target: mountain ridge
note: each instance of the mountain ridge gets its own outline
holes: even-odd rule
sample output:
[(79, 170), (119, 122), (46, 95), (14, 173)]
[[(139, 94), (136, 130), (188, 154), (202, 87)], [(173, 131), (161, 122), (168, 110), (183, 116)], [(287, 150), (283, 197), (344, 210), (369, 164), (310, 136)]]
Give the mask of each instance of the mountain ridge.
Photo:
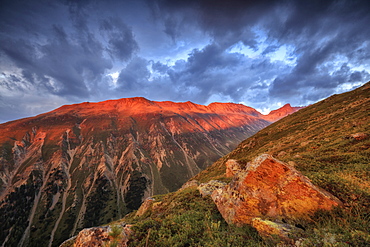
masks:
[[(43, 116), (52, 113), (56, 114), (61, 112), (67, 113), (74, 110), (74, 108), (87, 108), (92, 109), (96, 107), (102, 108), (107, 106), (106, 110), (110, 109), (111, 110), (115, 108), (120, 113), (120, 108), (127, 109), (127, 107), (139, 106), (142, 111), (144, 107), (148, 107), (143, 110), (152, 110), (148, 112), (164, 111), (163, 110), (181, 111), (190, 110), (187, 112), (196, 112), (200, 113), (209, 110), (218, 113), (222, 112), (247, 113), (254, 116), (268, 119), (268, 116), (276, 112), (281, 112), (284, 110), (285, 113), (289, 114), (305, 107), (291, 107), (289, 103), (277, 109), (273, 110), (268, 114), (263, 114), (251, 107), (242, 104), (230, 102), (225, 103), (221, 102), (213, 102), (207, 105), (196, 104), (190, 101), (184, 102), (160, 101), (152, 101), (143, 97), (132, 97), (130, 98), (126, 98), (107, 100), (99, 102), (85, 102), (63, 105), (51, 111), (33, 116), (23, 118), (2, 123), (0, 124), (6, 124), (19, 121), (32, 119), (33, 118)], [(85, 112), (87, 116), (89, 114), (97, 112)], [(132, 109), (128, 112), (132, 113)], [(122, 107), (124, 104), (126, 107)], [(274, 122), (276, 119), (272, 119)], [(94, 107), (87, 107), (92, 106)]]
[[(82, 228), (105, 223), (121, 217), (128, 212), (137, 208), (144, 197), (174, 191), (190, 178), (233, 149), (241, 141), (271, 123), (254, 109), (240, 104), (228, 103), (216, 103), (204, 106), (188, 102), (176, 103), (151, 101), (140, 97), (93, 103), (83, 103), (63, 106), (52, 111), (37, 116), (0, 124), (0, 189), (2, 202), (0, 208), (1, 213), (7, 218), (2, 230), (1, 240), (10, 239), (9, 243), (19, 242), (20, 246), (37, 244), (52, 245), (59, 243)], [(23, 210), (18, 218), (13, 217), (19, 207)], [(26, 203), (20, 198), (28, 198)]]

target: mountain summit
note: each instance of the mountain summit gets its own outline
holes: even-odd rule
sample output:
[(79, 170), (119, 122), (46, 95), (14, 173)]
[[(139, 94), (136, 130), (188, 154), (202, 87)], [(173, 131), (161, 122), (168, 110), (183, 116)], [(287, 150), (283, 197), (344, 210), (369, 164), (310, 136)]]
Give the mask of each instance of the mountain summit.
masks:
[(54, 245), (74, 234), (82, 228), (105, 223), (120, 218), (128, 212), (137, 208), (145, 197), (174, 191), (190, 178), (236, 147), (238, 143), (270, 124), (274, 117), (264, 116), (254, 109), (240, 104), (228, 103), (213, 103), (207, 106), (195, 104), (191, 102), (177, 103), (167, 101), (159, 102), (137, 97), (93, 103), (88, 102), (63, 106), (53, 111), (33, 117), (5, 123), (0, 125), (0, 197), (1, 203), (0, 212), (5, 222), (1, 227), (1, 241), (11, 244), (19, 242), (19, 246), (30, 245)]
[(303, 108), (305, 107), (293, 107), (289, 104), (285, 104), (284, 106), (278, 109), (271, 111), (268, 115), (264, 116), (264, 119), (269, 121), (274, 122), (286, 116)]

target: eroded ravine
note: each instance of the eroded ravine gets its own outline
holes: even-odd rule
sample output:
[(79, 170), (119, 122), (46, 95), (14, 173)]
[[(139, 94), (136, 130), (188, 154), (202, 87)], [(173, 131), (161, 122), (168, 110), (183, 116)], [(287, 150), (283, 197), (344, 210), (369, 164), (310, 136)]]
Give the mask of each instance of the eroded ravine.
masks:
[[(67, 139), (68, 147), (68, 154), (70, 158), (70, 160), (67, 164), (67, 166), (64, 166), (64, 172), (67, 178), (67, 187), (66, 187), (62, 197), (62, 209), (56, 222), (52, 231), (50, 235), (49, 247), (51, 247), (53, 243), (54, 239), (55, 232), (56, 232), (59, 226), (60, 222), (61, 221), (65, 211), (66, 210), (67, 198), (69, 194), (72, 182), (71, 181), (70, 168), (72, 163), (73, 163), (75, 152), (76, 154), (76, 150), (72, 150), (70, 149), (69, 140)], [(68, 139), (68, 134), (67, 132), (67, 137)]]

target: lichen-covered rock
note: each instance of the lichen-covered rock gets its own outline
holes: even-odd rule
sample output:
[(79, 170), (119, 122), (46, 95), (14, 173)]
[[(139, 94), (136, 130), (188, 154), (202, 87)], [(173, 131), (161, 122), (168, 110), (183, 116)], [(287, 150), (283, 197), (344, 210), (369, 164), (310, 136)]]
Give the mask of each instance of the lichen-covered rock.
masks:
[(74, 241), (73, 247), (98, 247), (108, 245), (108, 247), (110, 243), (115, 243), (115, 246), (123, 247), (127, 247), (128, 238), (131, 233), (130, 227), (130, 225), (118, 226), (118, 234), (112, 234), (113, 230), (114, 232), (113, 227), (109, 226), (99, 227), (94, 227), (81, 230)]
[(237, 172), (240, 170), (240, 166), (238, 162), (234, 159), (230, 159), (225, 163), (226, 167), (226, 177), (231, 178), (229, 177), (233, 177), (236, 173)]
[(342, 205), (340, 201), (330, 194), (312, 184), (308, 178), (304, 176), (292, 167), (276, 159), (269, 155), (265, 154), (258, 157), (252, 162), (248, 163), (245, 169), (237, 172), (230, 184), (213, 192), (212, 197), (224, 219), (229, 223), (238, 225), (251, 224), (252, 219), (258, 217), (265, 217), (293, 219), (300, 217), (306, 217), (318, 210), (329, 210), (334, 206)]
[(295, 236), (299, 236), (303, 231), (303, 230), (289, 224), (284, 223), (280, 223), (262, 219), (260, 218), (253, 218), (251, 224), (254, 228), (258, 231), (259, 235), (265, 238), (278, 240), (280, 242), (284, 242), (290, 244), (292, 244), (296, 241), (292, 238), (293, 234)]
[(202, 196), (206, 196), (208, 195), (210, 196), (213, 192), (213, 191), (217, 189), (222, 188), (227, 185), (225, 182), (223, 182), (216, 180), (212, 180), (206, 183), (203, 183), (198, 186), (198, 189), (200, 193)]
[(152, 208), (153, 202), (154, 204), (155, 199), (151, 197), (147, 197), (149, 198), (146, 198), (137, 211), (135, 215), (136, 216), (141, 216), (146, 213), (146, 212)]

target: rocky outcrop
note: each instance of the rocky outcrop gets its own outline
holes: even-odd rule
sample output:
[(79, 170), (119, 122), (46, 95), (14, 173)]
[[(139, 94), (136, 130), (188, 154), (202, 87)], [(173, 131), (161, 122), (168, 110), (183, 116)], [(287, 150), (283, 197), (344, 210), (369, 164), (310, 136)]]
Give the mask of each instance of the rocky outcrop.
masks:
[(113, 246), (126, 247), (127, 245), (128, 239), (131, 233), (130, 226), (126, 225), (113, 225), (115, 226), (95, 227), (84, 229), (75, 237), (61, 244), (61, 247), (71, 246), (74, 247), (92, 247), (109, 246)]
[(84, 229), (80, 231), (75, 240), (73, 247), (79, 247), (98, 246), (103, 246), (103, 244), (109, 241), (108, 228), (109, 227), (94, 227), (92, 228)]
[(274, 219), (294, 219), (302, 217), (308, 217), (318, 210), (329, 210), (336, 206), (341, 205), (339, 200), (327, 192), (313, 185), (309, 179), (290, 166), (276, 159), (269, 155), (265, 154), (258, 157), (252, 162), (248, 163), (244, 170), (241, 170), (236, 173), (229, 185), (214, 191), (212, 197), (224, 219), (229, 223), (238, 225), (251, 224), (254, 218), (259, 217), (263, 218), (266, 217)]
[(260, 218), (253, 218), (251, 224), (258, 232), (260, 236), (267, 239), (272, 240), (270, 239), (276, 240), (280, 242), (284, 242), (288, 244), (293, 244), (299, 237), (303, 232), (303, 230), (292, 225), (280, 222), (274, 222), (269, 220), (265, 220)]
[(370, 136), (369, 134), (365, 133), (355, 133), (353, 134), (352, 134), (346, 137), (348, 139), (350, 139), (358, 141), (364, 140), (369, 138)]
[(236, 161), (238, 160), (230, 159), (225, 163), (226, 168), (226, 172), (225, 174), (227, 178), (231, 178), (234, 177), (235, 174), (239, 171), (240, 171), (240, 166), (238, 162)]
[(198, 186), (198, 190), (203, 197), (205, 196), (209, 196), (217, 189), (218, 189), (222, 188), (226, 186), (226, 183), (221, 181), (216, 180), (212, 180), (206, 183), (203, 183)]

